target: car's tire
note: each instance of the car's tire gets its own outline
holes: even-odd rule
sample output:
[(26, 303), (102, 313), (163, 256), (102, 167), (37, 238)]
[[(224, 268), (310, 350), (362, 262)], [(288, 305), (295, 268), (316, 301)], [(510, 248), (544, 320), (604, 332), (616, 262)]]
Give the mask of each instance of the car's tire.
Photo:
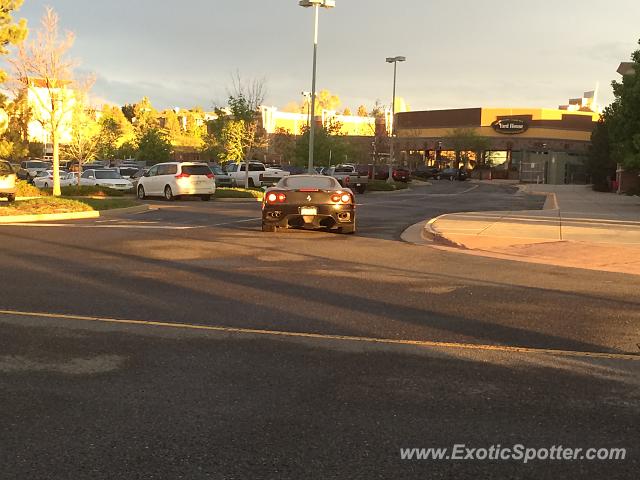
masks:
[(166, 185), (164, 191), (164, 196), (165, 200), (170, 201), (171, 201), (175, 200), (175, 196), (173, 194), (171, 187), (168, 185)]
[(211, 199), (211, 195), (200, 195), (201, 200), (204, 201), (210, 201)]
[(7, 196), (7, 200), (10, 204), (11, 203), (15, 202), (16, 196), (15, 194), (8, 194)]
[(144, 200), (146, 197), (145, 191), (143, 186), (141, 184), (137, 189), (137, 198), (140, 200)]
[(436, 180), (440, 180), (441, 178), (441, 176), (437, 175), (433, 178)]
[(276, 231), (276, 226), (272, 224), (270, 224), (263, 222), (262, 225), (262, 231), (264, 232), (268, 232), (272, 233)]
[(48, 182), (46, 182), (43, 184), (43, 188), (49, 188), (49, 186)]
[(362, 185), (358, 187), (357, 186), (356, 190), (358, 194), (364, 194), (366, 191), (366, 185)]
[(449, 179), (452, 183), (455, 179), (455, 176), (454, 175), (450, 175), (452, 176), (449, 176)]
[(355, 234), (356, 230), (356, 224), (354, 223), (352, 224), (347, 226), (343, 226), (339, 228), (339, 233), (344, 234)]
[(254, 182), (252, 178), (249, 178), (248, 180), (248, 184), (249, 188), (254, 188), (255, 186)]

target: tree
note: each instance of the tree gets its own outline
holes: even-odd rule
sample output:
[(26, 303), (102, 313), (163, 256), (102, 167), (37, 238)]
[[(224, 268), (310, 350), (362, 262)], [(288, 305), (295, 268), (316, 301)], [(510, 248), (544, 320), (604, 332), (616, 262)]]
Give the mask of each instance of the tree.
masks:
[(277, 127), (273, 135), (273, 149), (286, 161), (290, 161), (295, 159), (296, 141), (296, 137), (286, 129), (281, 127)]
[(611, 154), (611, 159), (629, 169), (640, 169), (640, 49), (634, 52), (631, 57), (634, 63), (635, 74), (625, 75), (621, 82), (614, 81), (612, 85), (615, 98), (613, 103), (603, 116), (608, 132)]
[(154, 164), (169, 161), (171, 153), (171, 145), (164, 132), (157, 128), (149, 128), (140, 134), (138, 141), (138, 145), (136, 159), (140, 161), (144, 161), (148, 164)]
[(348, 107), (344, 109), (343, 114), (345, 116), (351, 116), (352, 114), (351, 110)]
[(22, 89), (30, 92), (38, 107), (34, 114), (48, 132), (53, 146), (53, 196), (60, 196), (59, 164), (60, 146), (60, 138), (63, 132), (63, 128), (69, 124), (69, 117), (75, 105), (78, 91), (89, 90), (90, 80), (83, 85), (75, 79), (73, 73), (75, 62), (68, 58), (68, 53), (74, 42), (74, 33), (68, 32), (61, 38), (58, 27), (58, 17), (54, 10), (47, 7), (41, 23), (41, 28), (36, 34), (36, 38), (27, 44), (20, 44), (16, 56), (11, 62), (14, 69), (14, 78)]
[[(22, 19), (19, 22), (15, 23), (12, 17), (12, 12), (17, 11), (21, 6), (24, 0), (0, 0), (0, 56), (7, 56), (9, 52), (8, 45), (18, 46), (26, 37), (28, 32), (26, 24), (26, 20)], [(5, 71), (0, 69), (0, 83), (5, 82), (7, 75)]]
[(135, 145), (135, 136), (133, 127), (120, 108), (116, 106), (104, 105), (102, 109), (100, 118), (98, 122), (99, 130), (97, 142), (97, 154), (98, 158), (112, 160), (116, 158), (127, 158), (131, 157), (133, 152), (127, 151), (123, 152), (122, 149), (125, 144), (131, 144)]
[(148, 97), (144, 96), (142, 100), (133, 106), (133, 116), (132, 121), (138, 135), (143, 134), (148, 129), (155, 129), (159, 128), (158, 113), (153, 107)]
[[(95, 120), (95, 111), (88, 110), (82, 102), (78, 102), (75, 107), (73, 114), (71, 141), (64, 147), (63, 152), (64, 156), (68, 159), (78, 161), (79, 166), (96, 158), (99, 135), (99, 125)], [(79, 186), (81, 168), (79, 168), (77, 179)]]
[(610, 186), (609, 181), (615, 177), (616, 171), (616, 162), (611, 153), (611, 149), (609, 137), (609, 120), (614, 114), (614, 108), (610, 106), (605, 109), (599, 121), (596, 125), (592, 133), (589, 155), (586, 165), (595, 189), (599, 191), (610, 191)]
[[(337, 164), (345, 162), (352, 154), (352, 149), (345, 135), (341, 134), (342, 124), (336, 121), (331, 121), (320, 128), (316, 129), (314, 144), (314, 156), (317, 160), (315, 163), (319, 165), (329, 166), (331, 164)], [(301, 166), (305, 165), (308, 159), (309, 145), (309, 127), (304, 126), (302, 135), (298, 138), (295, 148), (295, 153), (296, 163)]]
[(256, 78), (245, 82), (237, 71), (232, 77), (232, 83), (228, 97), (226, 110), (222, 108), (217, 108), (218, 119), (214, 121), (213, 130), (220, 135), (221, 142), (225, 147), (228, 158), (238, 161), (244, 159), (246, 163), (245, 174), (245, 189), (249, 186), (248, 165), (254, 149), (267, 144), (264, 134), (259, 127), (260, 115), (259, 108), (263, 104), (266, 94), (266, 83), (264, 78)]
[(12, 101), (8, 101), (6, 96), (0, 94), (0, 108), (6, 111), (8, 118), (8, 123), (5, 131), (0, 138), (0, 158), (4, 158), (16, 162), (29, 155), (28, 125), (30, 120), (31, 110), (29, 106), (24, 92), (18, 92), (18, 94)]
[(368, 116), (369, 115), (367, 109), (364, 105), (360, 105), (358, 108), (357, 112), (357, 116), (364, 117)]
[(448, 146), (456, 153), (456, 163), (455, 167), (458, 168), (461, 162), (466, 162), (469, 160), (467, 152), (474, 152), (477, 160), (483, 158), (484, 153), (489, 147), (490, 143), (488, 139), (477, 134), (474, 129), (468, 128), (457, 128), (450, 131), (446, 136)]

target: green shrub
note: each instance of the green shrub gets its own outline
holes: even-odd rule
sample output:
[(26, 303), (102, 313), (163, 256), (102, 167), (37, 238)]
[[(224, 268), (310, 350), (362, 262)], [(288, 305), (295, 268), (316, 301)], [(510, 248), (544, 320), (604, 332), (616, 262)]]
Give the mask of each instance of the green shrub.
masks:
[(215, 194), (215, 198), (255, 198), (259, 200), (263, 199), (264, 191), (257, 189), (230, 188), (222, 187), (217, 187)]
[(88, 196), (111, 197), (120, 197), (127, 193), (122, 191), (100, 186), (85, 186), (71, 185), (73, 186), (62, 187), (61, 192), (63, 196)]
[(36, 197), (47, 196), (50, 194), (46, 191), (38, 188), (24, 180), (16, 180), (16, 197)]

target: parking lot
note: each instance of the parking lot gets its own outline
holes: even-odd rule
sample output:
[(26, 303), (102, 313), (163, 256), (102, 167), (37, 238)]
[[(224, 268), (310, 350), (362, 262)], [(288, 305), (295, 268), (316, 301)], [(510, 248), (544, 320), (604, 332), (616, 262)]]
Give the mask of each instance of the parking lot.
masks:
[[(541, 209), (543, 198), (519, 194), (509, 186), (436, 181), (402, 192), (358, 195), (358, 233), (354, 236), (294, 230), (272, 234), (260, 232), (260, 203), (149, 200), (150, 212), (118, 218), (0, 226), (4, 283), (0, 295), (0, 380), (2, 384), (3, 478), (128, 478), (134, 463), (141, 478), (446, 478), (480, 478), (489, 469), (504, 478), (522, 475), (522, 466), (512, 462), (467, 464), (464, 469), (454, 462), (425, 463), (400, 461), (399, 448), (505, 443), (624, 446), (637, 455), (636, 427), (640, 407), (637, 335), (639, 279), (629, 276), (472, 257), (400, 241), (400, 234), (411, 224), (451, 211)], [(625, 462), (586, 462), (579, 467), (587, 477), (630, 478), (639, 465), (635, 454)], [(537, 478), (564, 478), (576, 469), (575, 463), (546, 463)]]

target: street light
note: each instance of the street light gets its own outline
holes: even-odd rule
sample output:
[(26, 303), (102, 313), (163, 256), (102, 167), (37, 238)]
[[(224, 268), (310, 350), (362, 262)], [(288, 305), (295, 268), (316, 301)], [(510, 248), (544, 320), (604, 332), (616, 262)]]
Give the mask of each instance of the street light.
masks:
[(318, 36), (319, 7), (327, 8), (327, 9), (335, 7), (335, 0), (300, 0), (299, 5), (306, 8), (310, 7), (314, 7), (314, 38), (313, 61), (312, 84), (310, 114), (309, 151), (308, 169), (309, 173), (314, 173), (314, 156), (315, 126), (315, 109), (316, 87), (316, 74), (317, 58)]
[(395, 111), (396, 89), (397, 63), (406, 61), (406, 57), (402, 56), (397, 56), (395, 57), (387, 57), (386, 60), (387, 63), (393, 63), (394, 67), (393, 88), (392, 106), (391, 125), (390, 150), (389, 161), (389, 176), (387, 180), (388, 184), (393, 182), (392, 171), (393, 173), (393, 165), (395, 158), (394, 146), (395, 136)]

